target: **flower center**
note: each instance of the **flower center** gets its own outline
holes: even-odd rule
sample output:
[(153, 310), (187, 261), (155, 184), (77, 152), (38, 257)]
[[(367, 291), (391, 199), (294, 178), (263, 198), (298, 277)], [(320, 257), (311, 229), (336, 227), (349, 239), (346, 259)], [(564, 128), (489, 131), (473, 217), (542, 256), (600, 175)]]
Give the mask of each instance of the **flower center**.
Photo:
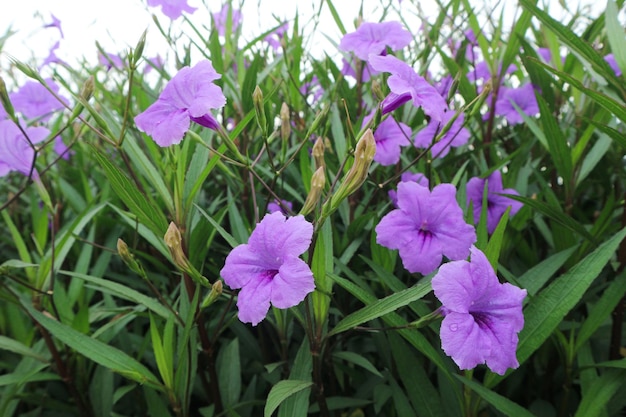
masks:
[(481, 329), (490, 329), (491, 327), (491, 320), (489, 314), (487, 314), (483, 312), (470, 312), (475, 321)]
[(276, 269), (269, 269), (262, 272), (262, 279), (265, 281), (269, 281), (273, 280), (276, 275), (277, 275), (279, 271)]

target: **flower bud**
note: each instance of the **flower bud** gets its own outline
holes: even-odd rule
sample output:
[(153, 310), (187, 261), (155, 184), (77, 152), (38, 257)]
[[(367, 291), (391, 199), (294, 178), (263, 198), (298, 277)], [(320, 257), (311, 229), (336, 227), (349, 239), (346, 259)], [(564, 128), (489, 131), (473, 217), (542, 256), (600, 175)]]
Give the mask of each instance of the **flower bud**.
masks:
[(10, 100), (6, 87), (6, 85), (2, 77), (0, 75), (0, 101), (6, 112), (9, 117), (14, 120), (15, 118), (14, 109)]
[(207, 308), (210, 305), (222, 294), (223, 286), (222, 282), (221, 280), (217, 280), (211, 287), (211, 289), (203, 301), (201, 305), (201, 309)]
[(324, 156), (325, 146), (324, 141), (321, 137), (317, 137), (312, 150), (312, 153), (315, 163), (316, 170), (317, 169), (325, 167), (325, 161)]
[(327, 213), (336, 210), (340, 203), (346, 198), (357, 190), (366, 180), (370, 166), (376, 152), (376, 143), (371, 129), (367, 129), (357, 143), (354, 154), (354, 162), (341, 184), (330, 200), (330, 207), (325, 208)]
[(299, 214), (301, 214), (305, 216), (314, 210), (321, 197), (326, 182), (325, 175), (325, 171), (324, 166), (319, 166), (313, 175), (311, 181), (311, 188), (303, 206)]
[(80, 91), (80, 96), (86, 101), (88, 101), (93, 95), (95, 88), (94, 83), (94, 79), (93, 75), (88, 78), (87, 79), (83, 85)]
[(307, 138), (311, 136), (318, 128), (320, 125), (322, 121), (326, 116), (328, 112), (330, 107), (326, 106), (320, 111), (309, 128), (305, 136)]
[(142, 266), (135, 258), (129, 250), (128, 246), (122, 239), (118, 238), (117, 245), (117, 250), (119, 255), (125, 264), (134, 272), (140, 275), (145, 278), (146, 276)]
[(189, 275), (195, 282), (205, 286), (209, 286), (208, 280), (203, 276), (192, 266), (184, 252), (182, 245), (182, 236), (179, 229), (174, 222), (171, 222), (164, 236), (164, 240), (169, 249), (173, 261), (179, 270)]
[(290, 118), (290, 111), (288, 105), (283, 101), (280, 112), (281, 126), (280, 130), (281, 132), (281, 138), (284, 142), (288, 140), (291, 133)]
[(267, 137), (267, 121), (265, 113), (263, 92), (262, 92), (258, 85), (257, 85), (252, 95), (256, 116), (257, 123), (259, 126), (264, 136)]

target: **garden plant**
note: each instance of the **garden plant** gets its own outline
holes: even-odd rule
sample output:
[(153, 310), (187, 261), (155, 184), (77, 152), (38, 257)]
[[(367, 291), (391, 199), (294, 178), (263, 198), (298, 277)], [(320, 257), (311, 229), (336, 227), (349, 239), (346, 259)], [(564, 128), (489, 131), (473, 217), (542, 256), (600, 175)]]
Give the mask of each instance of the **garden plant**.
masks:
[[(507, 6), (516, 18), (508, 20), (500, 7), (467, 0), (376, 0), (376, 15), (367, 15), (358, 1), (350, 19), (341, 18), (332, 0), (310, 0), (317, 14), (305, 22), (299, 15), (276, 19), (252, 37), (242, 34), (247, 18), (236, 1), (146, 0), (145, 8), (155, 22), (133, 46), (107, 51), (98, 44), (74, 65), (56, 56), (57, 42), (45, 60), (19, 61), (3, 50), (11, 28), (0, 40), (0, 416), (162, 417), (449, 416), (579, 417), (624, 415), (626, 400), (625, 296), (626, 292), (626, 131), (626, 44), (622, 1), (608, 0), (600, 13), (571, 9), (558, 20), (538, 0), (522, 0)], [(52, 17), (41, 25), (63, 42), (62, 22)], [(165, 40), (169, 48), (152, 57), (143, 52), (154, 39)], [(321, 35), (330, 45), (321, 55), (310, 52)], [(211, 12), (211, 21), (195, 20), (199, 7)], [(338, 38), (323, 34), (328, 25), (342, 33)], [(322, 12), (332, 17), (321, 25)]]

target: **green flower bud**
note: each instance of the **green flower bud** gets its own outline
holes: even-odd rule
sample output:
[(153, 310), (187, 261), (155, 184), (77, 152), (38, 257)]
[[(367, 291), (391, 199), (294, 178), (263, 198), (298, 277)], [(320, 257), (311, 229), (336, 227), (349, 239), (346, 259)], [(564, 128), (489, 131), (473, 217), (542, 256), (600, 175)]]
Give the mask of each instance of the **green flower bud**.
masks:
[(252, 95), (256, 116), (257, 123), (259, 126), (264, 136), (267, 137), (268, 135), (266, 114), (265, 116), (264, 99), (263, 94), (261, 90), (258, 85), (257, 85)]
[(134, 272), (138, 274), (144, 278), (146, 278), (145, 272), (142, 266), (135, 258), (130, 251), (126, 243), (120, 238), (118, 238), (117, 245), (117, 251), (119, 255), (125, 264)]
[(326, 182), (324, 166), (319, 166), (313, 175), (311, 181), (311, 188), (303, 206), (299, 214), (305, 215), (305, 216), (315, 209), (315, 205), (316, 206), (320, 199)]
[(280, 112), (281, 126), (280, 130), (281, 134), (281, 138), (284, 142), (288, 140), (291, 133), (290, 116), (290, 111), (288, 105), (283, 101)]

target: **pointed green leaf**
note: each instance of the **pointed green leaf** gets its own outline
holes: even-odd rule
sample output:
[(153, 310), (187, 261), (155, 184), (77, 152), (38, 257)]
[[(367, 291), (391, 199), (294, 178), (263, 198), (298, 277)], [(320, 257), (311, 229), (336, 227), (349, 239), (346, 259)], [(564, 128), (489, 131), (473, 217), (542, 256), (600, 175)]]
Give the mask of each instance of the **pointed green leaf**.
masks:
[(536, 417), (523, 407), (503, 396), (489, 389), (482, 385), (463, 376), (455, 375), (461, 382), (470, 388), (486, 401), (503, 414), (507, 416), (526, 417)]
[(286, 398), (312, 386), (314, 384), (310, 381), (292, 380), (282, 380), (272, 387), (269, 393), (264, 410), (264, 417), (271, 417), (272, 414)]

